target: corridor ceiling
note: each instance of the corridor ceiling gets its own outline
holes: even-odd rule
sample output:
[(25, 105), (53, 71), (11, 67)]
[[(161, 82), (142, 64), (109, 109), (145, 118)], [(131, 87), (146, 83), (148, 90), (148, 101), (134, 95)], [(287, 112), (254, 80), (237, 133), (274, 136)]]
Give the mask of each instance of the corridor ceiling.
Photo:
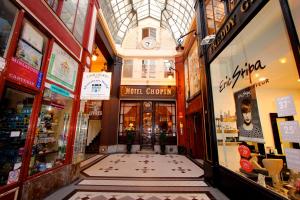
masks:
[(172, 32), (173, 37), (176, 40), (182, 35), (188, 32), (192, 19), (194, 15), (194, 0), (97, 0), (100, 4), (102, 11), (107, 23), (111, 33), (116, 43), (117, 44), (121, 44), (126, 33), (128, 29), (138, 26), (139, 21), (149, 17), (154, 19), (160, 21), (160, 26), (167, 29)]

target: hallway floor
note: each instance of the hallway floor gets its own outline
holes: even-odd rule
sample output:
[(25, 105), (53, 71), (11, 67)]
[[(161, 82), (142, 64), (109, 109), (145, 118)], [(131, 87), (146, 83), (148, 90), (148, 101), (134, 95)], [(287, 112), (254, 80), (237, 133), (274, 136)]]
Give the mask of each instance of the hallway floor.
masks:
[(81, 178), (74, 183), (59, 190), (46, 198), (46, 200), (62, 199), (79, 200), (169, 200), (205, 200), (216, 199), (224, 200), (228, 199), (223, 193), (205, 183), (203, 178), (204, 172), (201, 168), (192, 161), (186, 157), (181, 155), (138, 154), (114, 154), (110, 155), (97, 155), (96, 157), (99, 161), (92, 165), (84, 168), (81, 173)]

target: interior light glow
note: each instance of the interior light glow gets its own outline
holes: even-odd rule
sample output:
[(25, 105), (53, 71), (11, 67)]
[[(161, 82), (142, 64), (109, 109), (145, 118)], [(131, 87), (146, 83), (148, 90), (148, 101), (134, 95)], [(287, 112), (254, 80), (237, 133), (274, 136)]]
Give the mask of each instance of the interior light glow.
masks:
[(283, 64), (285, 64), (287, 62), (287, 58), (285, 57), (283, 57), (279, 59), (279, 62)]
[(97, 60), (97, 55), (93, 54), (92, 56), (92, 60), (95, 61)]

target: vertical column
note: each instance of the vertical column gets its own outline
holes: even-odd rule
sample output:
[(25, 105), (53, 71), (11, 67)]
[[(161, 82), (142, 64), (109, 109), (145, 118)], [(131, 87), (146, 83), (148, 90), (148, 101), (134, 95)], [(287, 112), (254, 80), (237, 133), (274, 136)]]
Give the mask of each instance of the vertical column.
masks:
[(177, 73), (176, 72), (177, 80), (176, 78), (177, 94), (177, 99), (176, 97), (177, 105), (177, 114), (176, 112), (177, 118), (177, 132), (178, 142), (178, 146), (184, 146), (186, 147), (187, 140), (185, 128), (186, 128), (186, 123), (185, 114), (186, 116), (185, 109), (185, 95), (184, 88), (185, 90), (184, 75), (184, 61), (183, 56), (181, 56), (175, 58), (176, 69)]
[[(119, 91), (121, 80), (122, 63), (122, 59), (119, 57), (115, 57), (112, 65), (109, 70), (112, 74), (112, 78), (111, 93), (110, 100), (105, 101), (103, 102), (102, 127), (102, 132), (100, 136), (100, 148), (102, 147), (116, 145), (117, 143), (118, 130), (119, 122), (119, 110), (120, 106)], [(102, 149), (99, 150), (102, 151)]]

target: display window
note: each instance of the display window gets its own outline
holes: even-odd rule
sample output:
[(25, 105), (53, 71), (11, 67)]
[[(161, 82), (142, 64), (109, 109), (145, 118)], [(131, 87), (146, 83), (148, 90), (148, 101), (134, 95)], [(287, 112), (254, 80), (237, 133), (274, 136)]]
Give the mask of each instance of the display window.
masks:
[(66, 148), (70, 122), (70, 118), (71, 114), (73, 101), (72, 98), (64, 96), (47, 88), (44, 90), (41, 109), (39, 115), (32, 151), (30, 163), (29, 175), (32, 175), (41, 172), (45, 171), (54, 167), (59, 166), (63, 164), (66, 157)]
[(7, 57), (5, 56), (8, 46), (8, 42), (11, 36), (11, 32), (18, 12), (18, 9), (9, 1), (1, 1), (0, 14), (0, 57)]
[(296, 193), (299, 189), (300, 179), (299, 173), (300, 169), (300, 150), (299, 146), (300, 140), (299, 126), (300, 114), (300, 82), (299, 75), (288, 36), (279, 1), (269, 1), (266, 5), (216, 58), (210, 64), (216, 131), (218, 143), (218, 152), (219, 164), (278, 194), (291, 199), (295, 199)]
[(7, 87), (1, 100), (0, 109), (1, 109), (0, 116), (0, 182), (0, 186), (2, 186), (13, 183), (17, 182), (19, 179), (20, 171), (23, 161), (24, 148), (31, 114), (32, 110), (32, 105), (34, 100), (34, 96), (30, 94), (26, 93)]

